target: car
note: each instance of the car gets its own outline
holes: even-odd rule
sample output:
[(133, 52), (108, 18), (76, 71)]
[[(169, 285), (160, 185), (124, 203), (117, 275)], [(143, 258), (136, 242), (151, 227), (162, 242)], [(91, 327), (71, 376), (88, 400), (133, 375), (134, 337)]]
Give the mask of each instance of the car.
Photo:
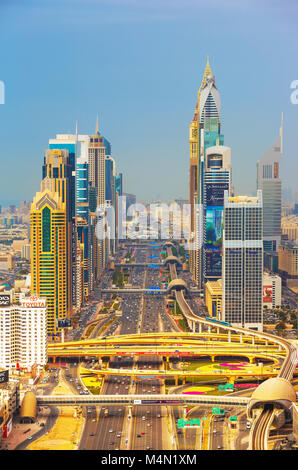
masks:
[(91, 438), (93, 436), (95, 436), (95, 434), (96, 433), (92, 432), (90, 434)]
[(121, 438), (121, 434), (119, 432), (118, 434), (117, 432), (116, 437)]
[(114, 445), (115, 444), (114, 441), (110, 441), (109, 444), (110, 445)]
[(109, 433), (113, 433), (114, 432), (112, 428), (111, 430), (110, 428)]
[(32, 439), (32, 436), (28, 436), (27, 439), (30, 440)]
[(140, 438), (141, 436), (141, 434), (137, 434), (137, 437)]

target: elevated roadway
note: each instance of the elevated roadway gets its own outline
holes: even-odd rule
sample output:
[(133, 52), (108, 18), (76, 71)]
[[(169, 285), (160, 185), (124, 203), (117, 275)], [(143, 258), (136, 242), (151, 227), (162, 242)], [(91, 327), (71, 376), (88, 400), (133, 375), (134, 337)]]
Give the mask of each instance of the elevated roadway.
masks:
[(237, 379), (238, 377), (245, 378), (253, 378), (261, 380), (265, 378), (276, 376), (276, 372), (272, 370), (266, 369), (264, 370), (263, 366), (258, 366), (258, 368), (254, 370), (243, 370), (237, 371), (226, 369), (198, 370), (189, 370), (173, 369), (169, 370), (151, 369), (127, 369), (123, 368), (119, 369), (110, 368), (98, 369), (82, 369), (81, 374), (93, 374), (98, 376), (121, 375), (129, 376), (134, 378), (138, 377), (147, 378), (161, 379), (176, 378), (174, 379), (182, 378), (184, 382), (187, 378), (207, 376), (217, 379), (222, 377), (226, 377), (232, 381), (231, 379)]
[[(274, 335), (231, 325), (218, 324), (216, 325), (224, 331), (233, 331), (245, 335), (250, 335), (259, 338), (263, 338), (282, 347), (286, 351), (286, 356), (282, 365), (277, 375), (277, 377), (287, 380), (290, 383), (297, 365), (297, 346), (285, 339)], [(260, 415), (255, 421), (251, 435), (250, 448), (254, 449), (258, 448), (265, 449), (270, 427), (273, 421), (275, 412), (274, 407), (268, 410), (265, 405)], [(194, 313), (189, 305), (186, 301), (182, 290), (177, 290), (175, 293), (176, 300), (190, 328), (194, 330), (197, 323), (207, 325), (211, 327), (214, 326), (214, 323), (196, 315)], [(176, 267), (173, 263), (170, 267), (171, 280), (177, 279)], [(167, 255), (172, 256), (172, 251), (171, 247), (167, 247)]]

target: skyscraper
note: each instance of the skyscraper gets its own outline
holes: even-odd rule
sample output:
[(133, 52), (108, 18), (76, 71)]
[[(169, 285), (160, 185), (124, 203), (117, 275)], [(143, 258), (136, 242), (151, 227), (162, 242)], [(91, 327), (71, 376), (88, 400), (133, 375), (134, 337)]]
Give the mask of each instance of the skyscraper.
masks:
[(72, 215), (73, 211), (72, 203), (73, 199), (72, 194), (72, 167), (70, 162), (68, 149), (47, 149), (42, 169), (43, 181), (43, 186), (47, 182), (52, 191), (58, 193), (66, 207), (66, 260), (67, 290), (67, 311), (71, 312), (72, 308), (72, 305), (75, 305), (75, 269), (76, 257), (73, 252), (75, 248), (75, 241), (73, 229), (74, 220)]
[(279, 173), (279, 166), (281, 161), (282, 155), (283, 125), (283, 115), (282, 118), (279, 137), (258, 162), (257, 165), (257, 189), (262, 190), (263, 196), (263, 229), (264, 251), (277, 251), (279, 245), (281, 240), (281, 219), (282, 197), (282, 185)]
[[(199, 149), (199, 102), (201, 89), (205, 86), (207, 78), (212, 74), (209, 62), (209, 58), (207, 58), (207, 62), (201, 84), (197, 96), (197, 101), (194, 113), (194, 115), (189, 127), (190, 162), (189, 173), (189, 192), (190, 214), (190, 225), (191, 241), (194, 242), (195, 236), (196, 217), (195, 208), (195, 203), (198, 203), (198, 181)], [(189, 254), (190, 256), (189, 262), (191, 271), (196, 281), (198, 276), (197, 270), (198, 268), (197, 264), (198, 250), (191, 250)]]
[(230, 197), (227, 190), (224, 195), (224, 225), (223, 248), (223, 275), (222, 279), (223, 289), (222, 304), (223, 320), (238, 326), (262, 330), (263, 314), (263, 250), (262, 233), (263, 229), (262, 222), (262, 192), (258, 189), (256, 197), (242, 196)]
[(77, 249), (76, 242), (77, 244), (76, 221), (76, 211), (77, 207), (76, 200), (76, 160), (78, 141), (78, 135), (77, 134), (57, 134), (55, 139), (49, 139), (49, 149), (58, 150), (67, 150), (70, 168), (70, 173), (69, 177), (70, 181), (70, 198), (68, 205), (70, 212), (71, 227), (69, 231), (71, 240), (67, 249), (69, 253), (68, 256), (71, 260), (69, 271), (69, 275), (71, 279), (69, 286), (69, 291), (71, 298), (72, 305), (76, 305), (76, 263)]
[(105, 265), (105, 244), (106, 242), (103, 235), (104, 231), (104, 222), (105, 194), (105, 162), (107, 142), (100, 134), (98, 128), (98, 122), (96, 122), (95, 134), (89, 138), (88, 149), (89, 182), (91, 183), (91, 187), (95, 189), (96, 193), (96, 197), (97, 211), (96, 215), (97, 219), (96, 229), (97, 233), (97, 242), (94, 248), (95, 252), (94, 254), (95, 266), (95, 280), (99, 279)]
[(41, 191), (36, 193), (31, 206), (31, 293), (47, 299), (47, 322), (49, 334), (56, 334), (59, 330), (58, 325), (58, 321), (68, 317), (67, 299), (68, 295), (67, 274), (67, 203), (62, 201), (62, 196), (54, 190), (54, 181), (46, 177), (41, 184)]
[[(190, 126), (190, 178), (191, 230), (193, 230), (191, 238), (196, 248), (190, 252), (190, 267), (194, 277), (197, 282), (199, 287), (203, 287), (205, 267), (206, 262), (204, 252), (205, 225), (206, 203), (204, 199), (204, 182), (206, 166), (206, 151), (209, 147), (218, 146), (222, 146), (224, 142), (221, 132), (221, 106), (219, 93), (215, 84), (215, 79), (212, 75), (209, 63), (209, 59), (207, 59), (207, 63), (200, 88), (198, 93), (197, 102), (193, 119)], [(196, 203), (196, 212), (194, 209)]]

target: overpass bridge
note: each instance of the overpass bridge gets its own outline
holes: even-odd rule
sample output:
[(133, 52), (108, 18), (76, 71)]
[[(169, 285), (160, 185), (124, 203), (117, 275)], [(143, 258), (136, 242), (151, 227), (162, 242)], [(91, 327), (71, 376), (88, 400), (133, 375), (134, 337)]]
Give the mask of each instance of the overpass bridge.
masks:
[[(131, 405), (143, 406), (154, 405), (167, 405), (174, 406), (212, 404), (222, 405), (241, 406), (246, 407), (249, 401), (249, 397), (231, 396), (221, 396), (180, 394), (174, 395), (160, 394), (158, 395), (75, 395), (46, 395), (36, 396), (37, 404), (38, 406), (63, 405), (80, 405)], [(23, 399), (26, 400), (26, 393)]]
[[(148, 293), (164, 295), (169, 293), (167, 289), (156, 289), (156, 290), (145, 288), (106, 288), (100, 289), (102, 288), (96, 288), (96, 291), (100, 293), (119, 294), (146, 294)], [(188, 289), (189, 294), (195, 294), (199, 295), (201, 292), (200, 290), (193, 288), (192, 289)]]
[(163, 295), (167, 292), (163, 289), (155, 290), (151, 290), (144, 288), (106, 288), (104, 289), (97, 289), (97, 291), (104, 294), (104, 293), (115, 294), (144, 294), (149, 293)]
[[(237, 326), (226, 323), (218, 322), (218, 326), (223, 330), (229, 332), (233, 331), (245, 335), (250, 335), (258, 338), (262, 337), (269, 341), (279, 345), (285, 350), (286, 356), (280, 369), (276, 377), (268, 379), (260, 386), (256, 390), (256, 394), (261, 391), (264, 383), (267, 388), (267, 382), (272, 393), (269, 401), (265, 394), (255, 402), (252, 398), (248, 403), (247, 408), (248, 415), (255, 418), (250, 436), (249, 447), (252, 450), (259, 449), (266, 449), (268, 440), (269, 432), (275, 417), (277, 404), (289, 409), (294, 401), (296, 396), (295, 391), (290, 381), (293, 377), (294, 372), (298, 361), (297, 346), (289, 341), (274, 335)], [(191, 308), (185, 299), (183, 290), (175, 290), (175, 296), (176, 300), (189, 327), (194, 331), (197, 323), (201, 326), (205, 323), (211, 330), (213, 322), (199, 316), (195, 315)], [(172, 281), (177, 279), (176, 264), (170, 265), (170, 272)], [(172, 256), (172, 248), (167, 246), (167, 255)], [(284, 381), (282, 387), (280, 381)]]
[(175, 378), (175, 385), (178, 386), (178, 380), (181, 379), (183, 384), (185, 384), (187, 379), (195, 377), (206, 377), (214, 379), (227, 378), (227, 383), (234, 383), (239, 377), (243, 378), (259, 380), (263, 380), (267, 378), (276, 376), (276, 372), (271, 368), (264, 368), (263, 366), (259, 366), (252, 370), (245, 369), (236, 371), (228, 369), (194, 370), (170, 369), (172, 370), (148, 369), (127, 369), (123, 368), (119, 369), (115, 368), (93, 369), (81, 369), (80, 373), (87, 376), (93, 374), (99, 377), (103, 377), (112, 375), (117, 376), (129, 376), (134, 379), (139, 378), (164, 379)]
[(163, 265), (163, 263), (157, 262), (153, 260), (151, 262), (143, 263), (134, 262), (130, 263), (114, 263), (114, 266), (117, 267), (147, 267), (153, 265), (157, 266), (158, 267), (162, 267)]

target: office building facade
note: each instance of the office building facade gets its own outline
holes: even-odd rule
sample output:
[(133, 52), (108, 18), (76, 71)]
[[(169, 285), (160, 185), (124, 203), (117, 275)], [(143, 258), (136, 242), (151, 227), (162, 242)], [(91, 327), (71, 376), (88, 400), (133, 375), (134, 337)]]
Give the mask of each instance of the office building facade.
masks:
[(262, 235), (263, 231), (262, 216), (262, 192), (258, 191), (256, 197), (242, 196), (231, 197), (226, 190), (224, 197), (223, 267), (223, 275), (222, 280), (223, 288), (222, 311), (223, 320), (234, 325), (255, 329), (262, 331), (263, 317), (263, 250)]
[(281, 222), (282, 200), (282, 183), (280, 177), (280, 164), (282, 156), (283, 132), (283, 116), (282, 119), (279, 137), (258, 162), (257, 165), (257, 189), (262, 190), (263, 198), (263, 235), (264, 251), (277, 251), (281, 240)]

